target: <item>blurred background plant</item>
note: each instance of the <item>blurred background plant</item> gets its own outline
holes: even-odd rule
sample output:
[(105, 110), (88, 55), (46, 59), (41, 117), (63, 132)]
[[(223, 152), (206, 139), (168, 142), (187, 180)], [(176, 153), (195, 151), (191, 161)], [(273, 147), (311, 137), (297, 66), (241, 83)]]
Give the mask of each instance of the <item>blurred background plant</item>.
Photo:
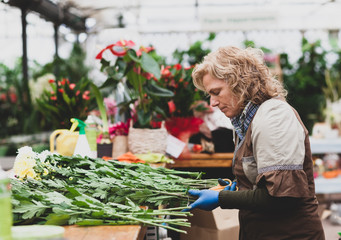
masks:
[(188, 64), (188, 66), (192, 66), (202, 61), (204, 56), (206, 56), (211, 50), (209, 46), (208, 45), (215, 39), (216, 35), (215, 33), (210, 33), (208, 37), (202, 41), (197, 41), (190, 45), (189, 49), (182, 50), (178, 49), (175, 50), (173, 54), (173, 58), (174, 58), (176, 63), (182, 64), (187, 67)]
[(77, 119), (85, 120), (88, 114), (94, 107), (94, 98), (90, 94), (90, 82), (87, 78), (82, 78), (79, 82), (75, 83), (71, 83), (68, 78), (63, 78), (60, 80), (49, 79), (49, 83), (52, 90), (45, 90), (39, 99), (36, 99), (38, 108), (41, 113), (43, 113), (46, 119), (52, 123), (52, 129), (67, 129), (71, 126), (70, 119), (74, 117), (79, 118)]
[[(99, 59), (101, 64), (101, 71), (107, 75), (107, 79), (101, 87), (111, 86), (116, 91), (118, 84), (123, 84), (125, 90), (127, 94), (125, 98), (119, 103), (120, 113), (124, 112), (127, 114), (127, 118), (132, 118), (134, 121), (134, 127), (139, 128), (154, 128), (153, 122), (157, 115), (166, 116), (163, 110), (159, 105), (158, 99), (163, 98), (168, 98), (173, 96), (173, 92), (157, 85), (157, 81), (161, 78), (159, 63), (152, 57), (155, 56), (154, 48), (150, 47), (141, 47), (137, 50), (134, 50), (135, 43), (131, 41), (121, 40), (104, 48), (95, 58)], [(108, 53), (110, 53), (106, 60), (103, 55)]]
[(326, 59), (327, 51), (322, 48), (320, 41), (316, 41), (311, 43), (304, 38), (302, 38), (302, 55), (295, 65), (291, 65), (288, 60), (288, 54), (281, 54), (281, 66), (283, 70), (283, 81), (288, 93), (287, 101), (298, 111), (302, 120), (310, 133), (312, 133), (312, 129), (315, 123), (324, 121), (324, 110), (326, 106), (326, 100), (322, 89), (326, 87), (325, 72), (327, 68), (327, 64)]
[(180, 64), (176, 64), (162, 67), (160, 80), (158, 82), (161, 86), (170, 90), (173, 92), (174, 96), (170, 98), (164, 99), (160, 98), (159, 100), (162, 104), (162, 108), (166, 114), (167, 118), (176, 117), (186, 117), (193, 116), (193, 110), (191, 107), (195, 101), (205, 99), (204, 92), (199, 90), (194, 86), (191, 75), (194, 67), (189, 67), (185, 68)]

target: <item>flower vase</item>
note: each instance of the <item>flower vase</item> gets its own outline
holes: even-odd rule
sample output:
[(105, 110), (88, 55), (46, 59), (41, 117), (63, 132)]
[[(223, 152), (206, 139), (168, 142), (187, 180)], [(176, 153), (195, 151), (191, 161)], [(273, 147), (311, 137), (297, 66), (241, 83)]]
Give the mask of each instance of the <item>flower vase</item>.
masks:
[(113, 143), (109, 142), (111, 143), (103, 143), (101, 144), (97, 143), (97, 158), (108, 157), (112, 157), (112, 155)]
[(128, 152), (128, 136), (121, 135), (123, 136), (115, 136), (113, 140), (113, 146), (112, 157), (115, 159), (119, 156), (127, 152)]

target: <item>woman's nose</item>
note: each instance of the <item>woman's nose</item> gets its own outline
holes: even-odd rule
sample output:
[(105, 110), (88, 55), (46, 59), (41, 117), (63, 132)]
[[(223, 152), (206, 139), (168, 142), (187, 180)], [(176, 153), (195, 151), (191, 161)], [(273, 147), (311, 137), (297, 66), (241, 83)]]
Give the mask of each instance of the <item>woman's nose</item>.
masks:
[(219, 101), (214, 98), (215, 97), (210, 97), (210, 105), (213, 107), (215, 107), (219, 105)]

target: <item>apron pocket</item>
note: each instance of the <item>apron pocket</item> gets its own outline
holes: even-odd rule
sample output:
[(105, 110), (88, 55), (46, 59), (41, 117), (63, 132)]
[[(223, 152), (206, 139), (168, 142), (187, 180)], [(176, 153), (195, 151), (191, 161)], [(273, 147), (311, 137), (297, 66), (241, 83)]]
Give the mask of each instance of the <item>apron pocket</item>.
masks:
[(257, 164), (254, 157), (252, 156), (247, 156), (249, 157), (244, 157), (242, 158), (242, 162), (243, 170), (246, 176), (250, 182), (254, 185), (255, 185), (257, 174), (258, 176)]

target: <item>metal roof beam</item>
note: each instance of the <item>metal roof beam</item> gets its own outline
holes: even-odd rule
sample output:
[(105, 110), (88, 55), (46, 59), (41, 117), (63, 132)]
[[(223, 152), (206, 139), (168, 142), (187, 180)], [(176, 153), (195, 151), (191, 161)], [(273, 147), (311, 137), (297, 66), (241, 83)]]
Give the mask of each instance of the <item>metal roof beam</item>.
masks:
[(60, 6), (48, 0), (2, 0), (3, 2), (15, 7), (39, 13), (41, 17), (58, 25), (64, 24), (73, 30), (77, 32), (86, 32), (85, 18), (76, 15), (70, 12), (67, 8), (63, 8)]

